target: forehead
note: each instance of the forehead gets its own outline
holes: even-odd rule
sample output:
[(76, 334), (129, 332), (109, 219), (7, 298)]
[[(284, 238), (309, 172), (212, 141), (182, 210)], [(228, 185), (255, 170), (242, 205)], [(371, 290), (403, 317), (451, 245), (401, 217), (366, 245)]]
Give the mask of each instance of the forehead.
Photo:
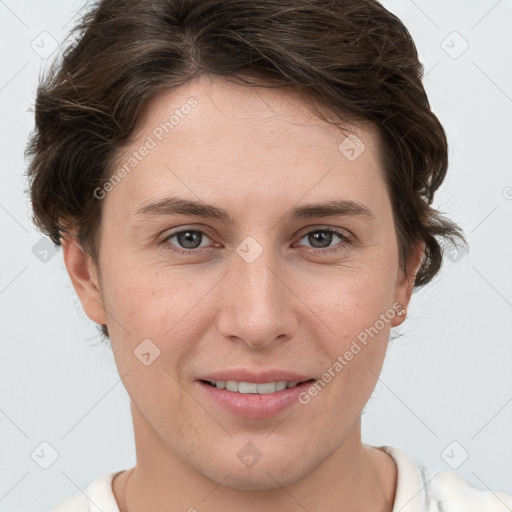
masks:
[[(294, 203), (307, 194), (309, 199), (316, 199), (327, 191), (359, 195), (360, 202), (366, 200), (383, 185), (376, 130), (370, 126), (363, 128), (348, 124), (345, 131), (317, 117), (300, 94), (288, 89), (246, 86), (216, 77), (203, 75), (171, 90), (163, 91), (148, 102), (139, 119), (133, 143), (119, 154), (113, 167), (114, 172), (124, 168), (123, 178), (108, 195), (108, 202), (116, 198), (127, 206), (126, 215), (133, 215), (145, 201), (169, 195), (229, 203), (238, 199), (240, 206), (248, 207), (252, 200), (263, 209), (267, 203), (276, 206), (285, 195)], [(352, 147), (352, 154), (344, 152)]]
[[(335, 116), (330, 108), (320, 102), (311, 93), (294, 90), (292, 86), (266, 87), (243, 84), (234, 78), (225, 79), (215, 75), (202, 75), (171, 90), (163, 90), (147, 102), (139, 117), (137, 125), (138, 131), (143, 135), (162, 128), (164, 133), (156, 133), (156, 137), (173, 134), (175, 143), (186, 125), (193, 123), (195, 119), (208, 120), (208, 125), (194, 126), (194, 132), (203, 138), (208, 132), (218, 138), (223, 133), (214, 130), (220, 125), (228, 129), (236, 126), (242, 128), (240, 136), (258, 125), (260, 129), (258, 134), (266, 140), (272, 140), (276, 135), (303, 132), (305, 137), (313, 138), (309, 144), (339, 138), (340, 134), (339, 128), (321, 119), (312, 110), (311, 105), (329, 119), (344, 127), (346, 131), (364, 138), (373, 138), (377, 136), (375, 127), (369, 121), (356, 123), (355, 115), (344, 113), (342, 120)], [(364, 123), (364, 128), (355, 125)]]

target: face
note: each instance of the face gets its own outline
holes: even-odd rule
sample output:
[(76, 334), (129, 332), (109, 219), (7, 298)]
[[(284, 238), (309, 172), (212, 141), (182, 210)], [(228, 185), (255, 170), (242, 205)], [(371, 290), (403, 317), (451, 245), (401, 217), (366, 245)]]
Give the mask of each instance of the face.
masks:
[[(120, 153), (115, 166), (119, 178), (97, 194), (102, 202), (99, 262), (100, 276), (83, 254), (66, 244), (64, 248), (67, 267), (87, 315), (97, 323), (107, 323), (117, 366), (131, 400), (136, 441), (145, 447), (144, 457), (172, 461), (193, 473), (236, 489), (267, 489), (290, 484), (311, 473), (335, 453), (347, 452), (358, 443), (360, 413), (374, 389), (383, 362), (391, 328), (400, 323), (398, 302), (407, 307), (412, 286), (400, 269), (392, 209), (377, 148), (377, 134), (370, 129), (345, 132), (317, 118), (299, 97), (279, 89), (258, 89), (204, 76), (152, 99), (140, 120), (136, 141)], [(228, 389), (240, 382), (239, 392), (214, 387), (204, 381), (229, 381)], [(408, 263), (417, 268), (418, 257)]]

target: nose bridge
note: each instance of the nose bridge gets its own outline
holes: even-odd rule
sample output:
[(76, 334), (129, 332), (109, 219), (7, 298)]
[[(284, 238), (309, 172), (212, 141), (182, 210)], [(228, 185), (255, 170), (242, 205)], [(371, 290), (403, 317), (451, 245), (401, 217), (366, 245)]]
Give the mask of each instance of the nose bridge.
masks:
[(260, 235), (257, 240), (254, 236), (247, 236), (237, 247), (234, 265), (234, 271), (240, 287), (240, 295), (246, 299), (255, 310), (263, 311), (266, 307), (272, 307), (282, 302), (278, 300), (281, 293), (282, 284), (278, 276), (277, 268), (280, 264), (272, 241), (272, 237)]
[(221, 328), (225, 336), (235, 336), (243, 339), (253, 347), (266, 345), (280, 335), (291, 335), (294, 325), (290, 292), (282, 280), (282, 265), (276, 252), (270, 235), (247, 236), (237, 247), (233, 255), (232, 267), (225, 292), (225, 300), (223, 310), (221, 314)]

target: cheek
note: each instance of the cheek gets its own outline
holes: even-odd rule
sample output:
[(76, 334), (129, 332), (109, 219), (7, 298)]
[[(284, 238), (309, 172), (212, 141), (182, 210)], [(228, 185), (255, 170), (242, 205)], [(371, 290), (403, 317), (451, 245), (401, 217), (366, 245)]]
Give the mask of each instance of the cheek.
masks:
[[(112, 275), (106, 287), (106, 301), (110, 316), (109, 330), (111, 337), (113, 350), (121, 375), (131, 369), (138, 372), (143, 370), (141, 362), (137, 357), (149, 353), (144, 359), (155, 359), (155, 368), (161, 365), (165, 373), (147, 372), (146, 377), (152, 381), (158, 378), (168, 381), (173, 376), (180, 379), (179, 371), (185, 360), (191, 356), (198, 342), (204, 334), (211, 322), (214, 306), (208, 302), (208, 291), (215, 285), (216, 279), (211, 282), (202, 280), (194, 281), (197, 277), (193, 271), (156, 271), (142, 270), (133, 265), (131, 271), (124, 273), (119, 271)], [(165, 374), (166, 369), (170, 374)]]
[(359, 415), (374, 389), (384, 361), (388, 344), (390, 326), (389, 321), (382, 320), (380, 315), (391, 309), (381, 308), (370, 302), (359, 302), (349, 310), (350, 300), (339, 304), (340, 310), (332, 311), (332, 325), (336, 335), (324, 340), (323, 345), (325, 356), (322, 366), (323, 373), (316, 383), (311, 400), (314, 394), (321, 395), (320, 401), (333, 406), (329, 420), (334, 422), (333, 427)]
[(391, 308), (393, 302), (395, 273), (392, 268), (381, 265), (383, 269), (369, 265), (365, 266), (360, 265), (346, 268), (334, 275), (325, 274), (309, 280), (312, 285), (301, 289), (302, 298), (309, 307), (310, 311), (322, 319), (334, 337), (339, 340), (343, 338), (345, 344), (351, 337), (355, 337), (365, 328), (374, 325), (381, 315)]
[(181, 378), (180, 369), (196, 339), (195, 330), (196, 321), (191, 314), (191, 307), (194, 301), (189, 288), (177, 286), (173, 290), (156, 275), (132, 272), (124, 274), (120, 273), (112, 276), (109, 300), (112, 328), (109, 327), (115, 360), (120, 376), (126, 375), (123, 382), (130, 397), (144, 416), (149, 418), (161, 409), (163, 416), (170, 411), (179, 412), (183, 399), (183, 391), (178, 383)]
[(192, 277), (175, 271), (156, 271), (133, 262), (121, 263), (112, 273), (106, 285), (106, 298), (112, 314), (121, 319), (129, 331), (141, 336), (148, 337), (154, 336), (159, 338), (176, 324), (179, 320), (193, 305), (197, 288), (188, 278)]
[(318, 289), (308, 297), (314, 310), (316, 307), (323, 322), (329, 329), (323, 340), (323, 346), (327, 359), (324, 363), (324, 372), (322, 380), (328, 382), (334, 393), (339, 395), (335, 400), (352, 401), (349, 395), (365, 399), (374, 387), (386, 353), (391, 326), (390, 322), (397, 312), (392, 308), (393, 300), (392, 280), (385, 276), (379, 280), (367, 272), (348, 275), (336, 282), (324, 282), (323, 294)]

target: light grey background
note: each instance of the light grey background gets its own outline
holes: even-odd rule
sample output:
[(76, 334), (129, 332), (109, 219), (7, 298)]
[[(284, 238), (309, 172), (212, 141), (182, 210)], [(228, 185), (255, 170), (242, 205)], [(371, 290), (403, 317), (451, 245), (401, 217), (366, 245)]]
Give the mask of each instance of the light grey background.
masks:
[[(471, 246), (468, 255), (451, 254), (439, 278), (425, 289), (414, 294), (408, 316), (400, 331), (405, 334), (391, 345), (378, 385), (363, 415), (363, 439), (367, 444), (396, 446), (433, 472), (458, 466), (457, 471), (477, 487), (512, 493), (512, 244), (511, 240), (512, 214), (512, 0), (428, 0), (387, 0), (383, 4), (402, 19), (415, 38), (426, 73), (425, 84), (432, 106), (447, 130), (450, 146), (450, 172), (434, 204), (463, 227)], [(0, 511), (46, 511), (106, 472), (131, 467), (135, 461), (129, 401), (109, 351), (100, 346), (95, 325), (84, 315), (63, 264), (61, 250), (45, 257), (40, 234), (31, 226), (23, 152), (32, 123), (32, 108), (39, 72), (53, 39), (61, 43), (81, 2), (54, 0), (13, 2), (0, 2), (0, 151), (1, 167), (0, 210), (1, 240), (0, 311), (2, 335), (0, 346)], [(52, 449), (40, 443), (48, 442), (59, 456), (46, 470), (39, 465), (52, 462)]]

